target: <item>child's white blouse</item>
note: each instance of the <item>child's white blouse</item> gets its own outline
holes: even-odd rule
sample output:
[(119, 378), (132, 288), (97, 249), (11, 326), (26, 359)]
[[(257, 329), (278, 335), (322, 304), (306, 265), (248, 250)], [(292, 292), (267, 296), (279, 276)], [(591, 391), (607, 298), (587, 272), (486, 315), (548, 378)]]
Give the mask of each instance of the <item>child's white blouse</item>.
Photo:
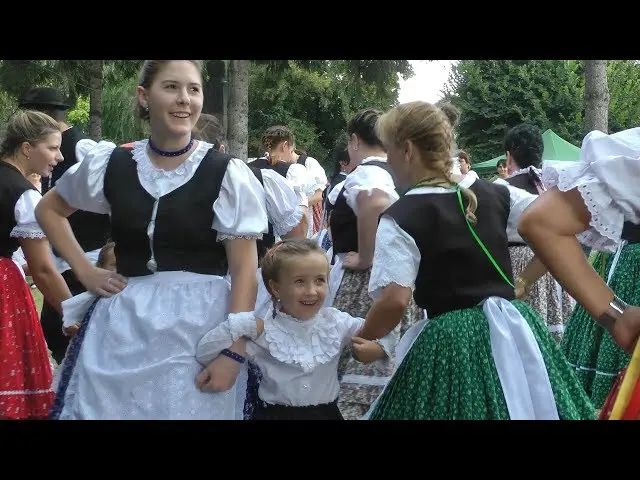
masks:
[[(271, 315), (264, 319), (264, 331), (258, 337), (255, 316), (249, 312), (230, 314), (227, 320), (206, 334), (199, 343), (196, 354), (198, 361), (205, 366), (243, 335), (251, 340), (247, 343), (246, 356), (261, 369), (263, 378), (259, 388), (259, 398), (270, 404), (293, 406), (306, 406), (330, 403), (337, 399), (339, 388), (337, 371), (341, 350), (364, 324), (364, 319), (351, 316), (334, 308), (323, 308), (314, 318), (307, 320), (298, 320), (279, 311), (274, 319)], [(395, 343), (390, 334), (379, 341), (389, 356)]]

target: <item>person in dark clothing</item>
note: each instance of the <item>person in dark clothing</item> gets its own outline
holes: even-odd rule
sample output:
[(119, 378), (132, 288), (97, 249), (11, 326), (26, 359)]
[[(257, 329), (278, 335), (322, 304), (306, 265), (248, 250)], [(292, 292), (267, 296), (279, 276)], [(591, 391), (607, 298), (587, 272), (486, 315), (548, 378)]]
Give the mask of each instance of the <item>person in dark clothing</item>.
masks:
[[(63, 94), (58, 89), (46, 87), (38, 87), (31, 90), (20, 100), (19, 107), (24, 110), (33, 110), (43, 112), (58, 122), (62, 133), (61, 153), (65, 159), (56, 165), (50, 175), (41, 179), (43, 196), (54, 187), (56, 183), (68, 169), (78, 162), (95, 143), (77, 127), (68, 124), (67, 112), (71, 107), (65, 100)], [(110, 216), (82, 211), (76, 211), (68, 220), (74, 235), (89, 258), (95, 262), (100, 250), (110, 237)], [(62, 330), (62, 317), (45, 299), (43, 305), (40, 319), (47, 344), (55, 361), (59, 363), (64, 357), (69, 340)], [(72, 294), (76, 295), (86, 290), (67, 265), (53, 249), (54, 262), (65, 280)]]

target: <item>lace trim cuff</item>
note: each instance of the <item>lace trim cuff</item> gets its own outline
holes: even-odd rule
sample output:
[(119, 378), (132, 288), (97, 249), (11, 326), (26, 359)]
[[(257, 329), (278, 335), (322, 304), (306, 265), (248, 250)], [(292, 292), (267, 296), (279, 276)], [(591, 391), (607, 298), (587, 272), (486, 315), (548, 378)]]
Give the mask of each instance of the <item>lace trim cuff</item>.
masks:
[(273, 224), (273, 230), (275, 235), (281, 237), (287, 234), (293, 229), (300, 224), (306, 210), (306, 207), (298, 206), (294, 212), (288, 217)]
[(239, 312), (229, 314), (228, 318), (232, 340), (234, 342), (242, 337), (246, 337), (254, 341), (258, 336), (256, 320), (254, 312)]
[(612, 200), (604, 185), (591, 173), (587, 170), (581, 168), (578, 172), (573, 168), (559, 171), (551, 167), (547, 167), (543, 169), (542, 181), (546, 188), (557, 187), (560, 191), (564, 192), (577, 188), (591, 216), (590, 224), (591, 229), (577, 235), (578, 240), (583, 244), (591, 247), (599, 251), (605, 251), (614, 252), (620, 240), (624, 221), (624, 215)]
[(262, 239), (263, 235), (264, 234), (252, 235), (236, 235), (220, 233), (220, 231), (217, 236), (217, 241), (220, 242), (227, 240), (231, 240), (241, 238), (241, 239), (252, 240), (258, 240)]
[(34, 239), (47, 239), (45, 234), (40, 227), (38, 223), (28, 223), (30, 224), (19, 225), (13, 228), (9, 236), (13, 238)]

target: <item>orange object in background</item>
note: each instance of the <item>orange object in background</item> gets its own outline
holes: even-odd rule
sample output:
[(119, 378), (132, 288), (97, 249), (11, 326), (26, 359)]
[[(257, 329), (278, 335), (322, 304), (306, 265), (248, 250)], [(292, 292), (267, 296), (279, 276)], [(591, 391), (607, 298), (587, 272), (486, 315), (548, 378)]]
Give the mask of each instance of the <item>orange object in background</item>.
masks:
[(604, 405), (600, 417), (603, 420), (640, 420), (640, 340), (636, 345), (634, 352), (627, 368), (621, 372), (616, 381), (611, 392)]

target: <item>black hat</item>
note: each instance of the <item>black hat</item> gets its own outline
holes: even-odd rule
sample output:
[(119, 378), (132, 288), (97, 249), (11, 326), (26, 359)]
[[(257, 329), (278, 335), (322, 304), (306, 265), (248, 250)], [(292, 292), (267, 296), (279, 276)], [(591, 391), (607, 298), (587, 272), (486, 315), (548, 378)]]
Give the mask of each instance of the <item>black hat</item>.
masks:
[(38, 107), (47, 107), (55, 109), (66, 110), (70, 109), (72, 107), (65, 103), (62, 92), (54, 88), (44, 87), (37, 87), (30, 90), (20, 101), (19, 106), (21, 108)]

